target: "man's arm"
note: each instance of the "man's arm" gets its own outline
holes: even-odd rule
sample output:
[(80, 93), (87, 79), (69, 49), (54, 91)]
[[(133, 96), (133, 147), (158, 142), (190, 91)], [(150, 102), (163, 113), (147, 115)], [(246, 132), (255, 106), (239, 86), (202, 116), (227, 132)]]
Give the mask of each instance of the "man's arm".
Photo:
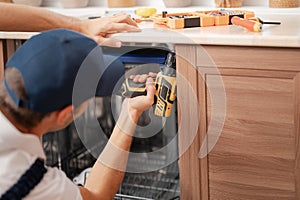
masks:
[(89, 20), (80, 20), (77, 18), (67, 16), (47, 10), (42, 8), (16, 4), (0, 3), (0, 31), (19, 31), (36, 32), (59, 28), (63, 28), (70, 29), (75, 31), (80, 32), (92, 38), (101, 45), (120, 47), (121, 45), (120, 41), (115, 40), (111, 38), (107, 38), (108, 34), (127, 31), (130, 32), (136, 32), (140, 30), (135, 22), (128, 15), (124, 14), (120, 14), (113, 16)]
[(155, 88), (153, 84), (153, 79), (148, 77), (147, 84), (147, 96), (141, 96), (130, 99), (126, 99), (123, 104), (122, 110), (116, 125), (107, 145), (100, 156), (98, 160), (93, 167), (91, 172), (84, 187), (80, 188), (81, 193), (84, 200), (103, 199), (111, 200), (114, 196), (119, 188), (122, 180), (123, 179), (132, 140), (132, 135), (139, 117), (142, 113), (144, 111), (150, 108), (153, 103), (154, 99)]
[(74, 26), (75, 22), (80, 20), (78, 19), (62, 15), (57, 13), (52, 12), (42, 8), (23, 5), (15, 4), (4, 3), (0, 3), (0, 30), (5, 31), (41, 31), (48, 30), (56, 28), (66, 28), (78, 31), (80, 30), (75, 30), (79, 27)]

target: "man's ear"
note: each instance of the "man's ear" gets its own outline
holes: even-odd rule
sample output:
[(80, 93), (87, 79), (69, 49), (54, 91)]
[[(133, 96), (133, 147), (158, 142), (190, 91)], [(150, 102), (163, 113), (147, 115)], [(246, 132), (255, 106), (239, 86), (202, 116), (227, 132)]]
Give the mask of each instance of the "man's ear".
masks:
[(59, 125), (66, 125), (64, 124), (68, 123), (73, 120), (73, 114), (74, 106), (72, 105), (70, 105), (57, 112), (56, 120)]

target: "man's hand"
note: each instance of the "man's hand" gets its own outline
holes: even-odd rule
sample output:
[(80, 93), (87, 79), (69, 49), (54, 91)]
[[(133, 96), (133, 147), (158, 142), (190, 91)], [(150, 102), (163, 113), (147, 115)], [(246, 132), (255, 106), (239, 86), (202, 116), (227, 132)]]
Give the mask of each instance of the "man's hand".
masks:
[(132, 98), (125, 99), (123, 105), (123, 109), (127, 110), (129, 115), (135, 124), (137, 122), (139, 117), (143, 112), (147, 110), (153, 105), (155, 92), (156, 92), (153, 79), (156, 75), (155, 73), (148, 73), (150, 74), (137, 75), (133, 75), (129, 77), (135, 82), (140, 82), (142, 83), (146, 81), (146, 87), (147, 95), (143, 96), (139, 96)]
[(121, 14), (123, 13), (112, 16), (104, 17), (76, 22), (77, 24), (78, 22), (81, 27), (81, 32), (92, 38), (99, 44), (105, 46), (119, 47), (121, 46), (121, 42), (115, 39), (110, 38), (106, 37), (110, 34), (121, 32), (138, 32), (142, 30), (137, 26), (137, 25), (135, 21), (130, 18), (127, 14)]

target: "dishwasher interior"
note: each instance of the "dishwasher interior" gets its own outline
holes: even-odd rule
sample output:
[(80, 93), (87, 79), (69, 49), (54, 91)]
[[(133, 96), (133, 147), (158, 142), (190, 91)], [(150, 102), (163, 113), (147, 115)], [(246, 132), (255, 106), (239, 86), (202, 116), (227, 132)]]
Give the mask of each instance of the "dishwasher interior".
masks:
[[(123, 181), (114, 199), (162, 199), (166, 200), (179, 199), (180, 193), (178, 161), (177, 134), (177, 103), (175, 99), (171, 116), (167, 118), (157, 117), (150, 111), (143, 113), (138, 123), (139, 127), (136, 129), (128, 161), (127, 168)], [(47, 134), (42, 137), (43, 146), (47, 157), (46, 164), (49, 166), (57, 167), (64, 171), (69, 178), (79, 185), (84, 185), (86, 179), (92, 166), (103, 149), (114, 128), (116, 116), (119, 113), (123, 97), (116, 95), (108, 97), (96, 98), (90, 102), (87, 111), (77, 120), (83, 123), (73, 123), (61, 131)], [(131, 73), (136, 73), (135, 69), (139, 69), (138, 72), (143, 74), (146, 67), (148, 69), (155, 66), (157, 71), (163, 67), (167, 53), (173, 50), (170, 46), (162, 45), (131, 45), (126, 45), (121, 48), (115, 48), (103, 47), (104, 54), (111, 55), (119, 58), (123, 62), (127, 75)], [(143, 131), (148, 128), (155, 130), (153, 134), (143, 138)], [(100, 125), (103, 134), (98, 133), (97, 128)], [(98, 119), (96, 120), (90, 120), (94, 118)]]

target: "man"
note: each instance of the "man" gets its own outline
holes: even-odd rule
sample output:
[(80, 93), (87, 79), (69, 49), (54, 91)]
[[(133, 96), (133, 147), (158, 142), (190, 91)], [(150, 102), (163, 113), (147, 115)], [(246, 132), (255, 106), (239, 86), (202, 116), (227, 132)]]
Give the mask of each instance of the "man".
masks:
[(108, 46), (119, 47), (121, 46), (121, 42), (115, 39), (109, 38), (107, 36), (108, 34), (113, 33), (126, 31), (135, 32), (140, 31), (140, 30), (134, 20), (131, 19), (128, 15), (124, 14), (119, 14), (114, 16), (104, 17), (96, 19), (86, 20), (80, 20), (76, 18), (71, 17), (52, 12), (42, 8), (15, 4), (5, 3), (0, 3), (0, 31), (43, 31), (53, 29), (61, 28), (65, 28), (80, 32), (90, 37), (100, 44)]
[[(33, 37), (20, 47), (7, 63), (4, 80), (0, 84), (0, 191), (1, 199), (47, 199), (51, 200), (104, 199), (112, 199), (117, 191), (124, 175), (127, 159), (127, 152), (129, 152), (133, 133), (138, 119), (142, 112), (150, 108), (154, 100), (155, 88), (151, 77), (147, 79), (147, 95), (124, 100), (119, 118), (107, 145), (103, 151), (105, 155), (100, 155), (100, 159), (96, 162), (90, 174), (84, 187), (77, 187), (66, 177), (64, 173), (56, 168), (44, 167), (43, 162), (45, 156), (39, 138), (45, 133), (62, 129), (83, 113), (87, 105), (88, 100), (96, 96), (103, 96), (111, 94), (117, 82), (124, 72), (123, 66), (118, 61), (114, 61), (110, 66), (105, 66), (101, 49), (95, 41), (79, 33), (64, 29), (59, 29), (41, 33)], [(146, 74), (134, 78), (135, 81), (146, 81)], [(118, 164), (118, 170), (109, 166)]]

